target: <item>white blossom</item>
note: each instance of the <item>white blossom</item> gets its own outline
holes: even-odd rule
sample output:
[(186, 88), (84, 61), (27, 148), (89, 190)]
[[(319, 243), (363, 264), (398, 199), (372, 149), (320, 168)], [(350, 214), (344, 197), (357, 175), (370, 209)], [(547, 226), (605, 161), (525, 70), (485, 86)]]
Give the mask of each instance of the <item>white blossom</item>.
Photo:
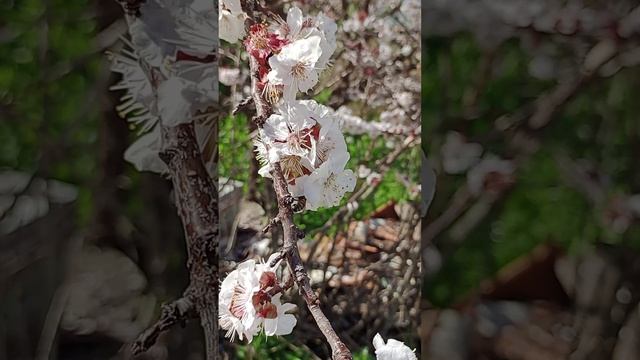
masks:
[(281, 261), (271, 264), (277, 254), (273, 254), (266, 263), (258, 264), (253, 260), (248, 260), (242, 263), (222, 281), (219, 298), (220, 325), (222, 329), (227, 330), (225, 336), (234, 340), (236, 335), (242, 341), (245, 337), (249, 343), (262, 329), (267, 336), (290, 334), (295, 326), (297, 321), (294, 315), (287, 313), (295, 308), (294, 304), (280, 302), (281, 294), (269, 295), (267, 290), (277, 284), (276, 270), (279, 266)]
[(339, 158), (337, 159), (330, 159), (324, 163), (311, 174), (303, 176), (297, 179), (295, 185), (289, 187), (293, 195), (304, 195), (306, 199), (306, 210), (316, 210), (321, 207), (331, 207), (339, 205), (340, 201), (346, 192), (350, 192), (354, 190), (356, 182), (356, 177), (352, 170), (343, 168), (346, 161)]
[(375, 349), (376, 359), (379, 360), (418, 360), (415, 354), (415, 350), (410, 349), (409, 347), (402, 342), (394, 339), (389, 339), (386, 344), (380, 334), (376, 334), (373, 340), (373, 344)]
[(219, 31), (219, 38), (231, 43), (236, 43), (245, 36), (244, 22), (246, 15), (242, 10), (240, 0), (219, 0), (219, 7), (218, 21)]
[(247, 260), (239, 265), (236, 269), (229, 273), (222, 283), (219, 295), (219, 324), (222, 329), (227, 330), (225, 336), (234, 340), (236, 336), (241, 340), (246, 337), (249, 343), (253, 338), (259, 332), (259, 328), (256, 322), (256, 311), (252, 301), (252, 297), (255, 287), (259, 286), (259, 281), (255, 273), (255, 260)]
[(441, 148), (442, 160), (442, 164), (445, 171), (450, 174), (457, 174), (462, 173), (478, 162), (483, 151), (482, 146), (476, 143), (467, 143), (461, 134), (452, 131), (447, 134), (445, 142)]
[(272, 70), (267, 74), (267, 79), (271, 84), (284, 86), (283, 95), (284, 99), (288, 101), (295, 99), (297, 91), (306, 92), (312, 88), (318, 81), (319, 73), (318, 62), (322, 52), (320, 45), (321, 39), (319, 36), (311, 36), (308, 38), (298, 40), (283, 46), (279, 54), (272, 56), (269, 60), (269, 64)]

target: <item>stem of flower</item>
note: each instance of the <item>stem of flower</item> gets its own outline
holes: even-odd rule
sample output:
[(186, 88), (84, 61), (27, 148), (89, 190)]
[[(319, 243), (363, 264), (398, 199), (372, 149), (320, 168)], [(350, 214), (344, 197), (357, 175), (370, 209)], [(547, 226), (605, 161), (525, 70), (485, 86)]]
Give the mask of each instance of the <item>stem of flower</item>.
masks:
[[(308, 275), (301, 260), (297, 244), (301, 230), (294, 224), (291, 196), (288, 190), (288, 186), (279, 163), (275, 163), (271, 173), (278, 204), (278, 217), (283, 229), (283, 246), (288, 267), (297, 286), (319, 328), (325, 337), (332, 350), (332, 359), (337, 360), (352, 360), (352, 354), (336, 333), (320, 306), (318, 298), (311, 287)], [(271, 105), (264, 99), (258, 87), (259, 65), (256, 59), (250, 55), (250, 66), (252, 85), (252, 95), (256, 110), (254, 121), (260, 128), (273, 111)]]

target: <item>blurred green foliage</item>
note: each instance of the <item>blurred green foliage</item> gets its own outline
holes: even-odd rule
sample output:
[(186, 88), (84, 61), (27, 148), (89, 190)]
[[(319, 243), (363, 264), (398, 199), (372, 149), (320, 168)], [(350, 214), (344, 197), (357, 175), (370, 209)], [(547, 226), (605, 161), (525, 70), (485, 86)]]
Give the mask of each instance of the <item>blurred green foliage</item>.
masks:
[[(96, 153), (98, 94), (94, 84), (103, 56), (92, 49), (96, 26), (91, 11), (93, 3), (81, 0), (72, 2), (59, 0), (44, 2), (37, 0), (22, 0), (0, 2), (0, 22), (2, 29), (2, 40), (0, 44), (0, 147), (0, 168), (15, 169), (76, 184), (88, 184), (96, 170)], [(91, 207), (91, 195), (87, 187), (80, 187), (79, 210), (82, 219), (86, 219)]]
[[(623, 236), (612, 233), (602, 226), (601, 209), (595, 209), (585, 196), (564, 183), (553, 156), (561, 151), (574, 159), (588, 159), (608, 176), (611, 183), (609, 197), (623, 191), (628, 194), (640, 192), (640, 180), (634, 168), (640, 136), (640, 123), (637, 119), (640, 103), (636, 102), (637, 90), (633, 85), (640, 79), (639, 69), (624, 69), (610, 78), (599, 79), (583, 89), (559, 112), (550, 125), (535, 135), (541, 140), (541, 149), (518, 169), (516, 186), (460, 244), (450, 245), (445, 231), (436, 241), (443, 246), (444, 263), (440, 271), (424, 285), (423, 296), (436, 306), (449, 307), (505, 265), (543, 243), (554, 243), (571, 252), (581, 251), (599, 242), (622, 244), (640, 247), (640, 234), (633, 228)], [(433, 37), (423, 40), (422, 103), (423, 148), (430, 157), (438, 156), (446, 133), (451, 130), (463, 132), (472, 141), (481, 143), (487, 152), (507, 157), (511, 156), (503, 138), (495, 133), (493, 122), (500, 116), (510, 113), (527, 104), (555, 85), (555, 81), (543, 81), (534, 78), (527, 73), (531, 55), (523, 51), (518, 41), (512, 40), (503, 44), (491, 54), (481, 51), (469, 35), (460, 35), (450, 38)], [(445, 209), (456, 189), (466, 181), (465, 177), (441, 174), (430, 216), (435, 217)], [(483, 64), (489, 57), (492, 65), (488, 78), (481, 80)], [(469, 107), (469, 99), (475, 97), (474, 105)]]

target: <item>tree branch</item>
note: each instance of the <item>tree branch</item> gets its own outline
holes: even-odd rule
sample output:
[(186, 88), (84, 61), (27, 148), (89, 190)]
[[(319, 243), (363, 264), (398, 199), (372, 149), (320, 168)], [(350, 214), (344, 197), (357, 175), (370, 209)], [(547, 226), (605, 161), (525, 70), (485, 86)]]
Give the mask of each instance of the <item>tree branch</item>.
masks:
[[(297, 242), (302, 232), (293, 222), (292, 198), (288, 190), (288, 186), (281, 169), (280, 164), (276, 162), (271, 173), (278, 204), (278, 218), (283, 230), (283, 249), (288, 267), (298, 288), (319, 328), (325, 337), (332, 350), (332, 359), (337, 360), (352, 360), (352, 354), (336, 333), (320, 306), (318, 298), (311, 287), (308, 275), (300, 257)], [(258, 88), (259, 77), (258, 79), (259, 63), (250, 55), (251, 87), (253, 100), (256, 110), (256, 116), (252, 119), (260, 129), (265, 121), (273, 112), (271, 105), (263, 98), (261, 92)]]
[(160, 156), (167, 165), (172, 179), (178, 211), (182, 221), (186, 238), (190, 279), (190, 284), (184, 295), (193, 302), (205, 334), (206, 360), (215, 360), (218, 353), (218, 264), (218, 192), (204, 165), (196, 139), (192, 123), (169, 127), (162, 127), (163, 147)]
[(185, 323), (187, 319), (192, 318), (197, 316), (192, 301), (184, 297), (163, 306), (160, 319), (152, 326), (140, 335), (132, 346), (132, 354), (137, 355), (146, 351), (155, 343), (158, 337), (162, 332), (166, 331), (174, 325), (179, 323), (181, 324)]

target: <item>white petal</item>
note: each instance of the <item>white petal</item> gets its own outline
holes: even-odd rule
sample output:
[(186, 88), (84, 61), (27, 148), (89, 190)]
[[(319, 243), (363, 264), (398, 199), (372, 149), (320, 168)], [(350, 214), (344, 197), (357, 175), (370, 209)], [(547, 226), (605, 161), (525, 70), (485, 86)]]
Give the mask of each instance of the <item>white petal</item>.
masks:
[(385, 346), (384, 340), (383, 339), (379, 333), (377, 333), (374, 337), (373, 341), (374, 349), (380, 349)]
[(318, 74), (317, 70), (313, 69), (309, 69), (306, 73), (306, 77), (298, 80), (298, 88), (301, 92), (305, 93), (317, 84), (319, 77), (318, 79)]
[(166, 164), (160, 159), (159, 154), (161, 142), (160, 126), (156, 126), (152, 131), (141, 136), (125, 151), (124, 156), (125, 160), (133, 164), (138, 171), (149, 171), (159, 173), (164, 173), (168, 171)]
[(277, 317), (274, 319), (264, 319), (263, 327), (266, 335), (271, 336), (275, 335), (278, 327), (278, 323), (279, 319)]
[(278, 315), (278, 320), (277, 329), (274, 335), (286, 335), (291, 334), (297, 322), (297, 320), (295, 316), (291, 314)]
[(296, 37), (300, 33), (304, 19), (302, 12), (298, 7), (294, 6), (289, 9), (287, 16), (287, 24), (289, 28), (289, 37)]
[(158, 111), (162, 122), (164, 126), (174, 126), (191, 121), (191, 102), (185, 96), (185, 91), (188, 85), (187, 81), (178, 77), (171, 77), (159, 85), (158, 90)]
[(375, 349), (376, 359), (379, 360), (417, 360), (414, 350), (411, 349), (402, 342), (398, 341), (394, 339), (389, 339), (386, 345), (383, 338), (377, 333), (373, 340), (373, 344)]
[(244, 26), (244, 14), (233, 14), (226, 11), (222, 11), (219, 15), (219, 38), (224, 40), (230, 43), (235, 43), (239, 40), (243, 38), (245, 33)]

